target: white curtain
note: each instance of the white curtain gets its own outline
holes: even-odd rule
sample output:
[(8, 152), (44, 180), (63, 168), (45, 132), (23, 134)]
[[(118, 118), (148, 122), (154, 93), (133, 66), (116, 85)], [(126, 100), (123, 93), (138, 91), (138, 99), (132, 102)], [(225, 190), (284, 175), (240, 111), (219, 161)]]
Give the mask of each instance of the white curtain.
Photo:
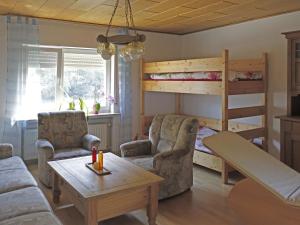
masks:
[[(117, 51), (117, 55), (116, 53), (117, 58), (116, 60), (118, 68), (119, 95), (119, 108), (121, 120), (120, 121), (120, 142), (121, 144), (132, 140), (132, 88), (131, 63), (124, 60), (120, 57), (119, 58), (118, 49), (124, 47), (122, 46), (118, 46)], [(125, 34), (127, 30), (123, 29), (122, 29), (117, 31), (117, 34)]]
[(132, 95), (131, 68), (131, 64), (130, 62), (126, 62), (120, 57), (119, 56), (118, 62), (118, 66), (119, 94), (119, 104), (121, 117), (120, 126), (120, 142), (123, 143), (127, 142), (131, 140), (132, 140)]
[(1, 27), (4, 32), (0, 32), (3, 39), (3, 34), (7, 40), (2, 42), (6, 47), (1, 47), (2, 54), (6, 56), (5, 64), (6, 70), (1, 72), (1, 88), (5, 89), (4, 94), (0, 100), (2, 112), (0, 123), (1, 130), (0, 137), (0, 142), (8, 142), (13, 144), (19, 156), (21, 152), (21, 129), (24, 124), (17, 120), (17, 115), (26, 107), (22, 103), (22, 99), (24, 95), (26, 87), (27, 67), (26, 46), (31, 45), (39, 45), (38, 25), (36, 19), (18, 16), (6, 16), (2, 22)]

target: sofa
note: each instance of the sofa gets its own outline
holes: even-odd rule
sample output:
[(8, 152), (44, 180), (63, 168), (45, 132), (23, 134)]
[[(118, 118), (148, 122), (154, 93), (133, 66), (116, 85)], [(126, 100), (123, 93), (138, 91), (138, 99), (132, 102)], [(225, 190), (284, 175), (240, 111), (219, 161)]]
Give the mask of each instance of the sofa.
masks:
[(38, 161), (39, 179), (45, 186), (50, 187), (52, 186), (52, 171), (48, 165), (48, 161), (91, 155), (91, 149), (94, 145), (98, 149), (100, 145), (100, 139), (92, 135), (88, 134), (87, 120), (83, 111), (61, 111), (59, 112), (47, 112), (38, 114), (38, 139), (36, 144), (38, 155)]
[(121, 145), (120, 148), (122, 157), (135, 164), (164, 178), (164, 180), (160, 186), (159, 199), (167, 198), (181, 193), (189, 189), (193, 184), (193, 161), (194, 145), (198, 126), (198, 122), (196, 118), (172, 114), (166, 115), (156, 115), (152, 121), (149, 132), (149, 139), (145, 140), (139, 140), (126, 143)]
[(0, 225), (63, 225), (54, 214), (48, 202), (40, 189), (39, 189), (35, 180), (28, 170), (21, 158), (13, 155), (13, 147), (9, 144), (0, 144)]

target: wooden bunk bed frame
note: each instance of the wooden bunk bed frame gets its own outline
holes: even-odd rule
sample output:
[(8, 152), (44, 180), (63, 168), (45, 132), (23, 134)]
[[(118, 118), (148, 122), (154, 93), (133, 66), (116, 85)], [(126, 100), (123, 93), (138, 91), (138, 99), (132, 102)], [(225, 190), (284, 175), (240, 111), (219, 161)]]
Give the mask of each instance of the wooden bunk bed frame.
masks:
[[(199, 125), (208, 127), (218, 131), (225, 131), (227, 130), (236, 132), (247, 139), (263, 137), (263, 148), (267, 151), (267, 140), (268, 136), (267, 125), (267, 111), (268, 69), (267, 54), (263, 53), (261, 58), (255, 59), (229, 60), (229, 54), (228, 50), (224, 50), (221, 57), (170, 61), (156, 62), (141, 62), (140, 102), (140, 136), (145, 135), (145, 129), (151, 122), (153, 116), (145, 116), (144, 107), (144, 96), (145, 92), (164, 92), (176, 94), (176, 105), (175, 114), (182, 114), (181, 107), (181, 94), (193, 94), (216, 95), (221, 96), (222, 102), (221, 106), (222, 112), (221, 119), (208, 118), (196, 116), (199, 121)], [(196, 72), (198, 71), (205, 72), (218, 71), (222, 72), (222, 81), (172, 80), (169, 81), (165, 80), (144, 80), (145, 74), (158, 73), (181, 73)], [(228, 173), (234, 169), (226, 165), (225, 161), (215, 155), (195, 150), (193, 161), (196, 164), (221, 172), (223, 183), (228, 183)], [(228, 99), (230, 95), (243, 95), (245, 94), (262, 94), (260, 106), (255, 106), (239, 108), (228, 108)], [(262, 80), (240, 81), (229, 81), (229, 71), (241, 72), (256, 71), (262, 72)], [(234, 121), (232, 120), (254, 116), (261, 116), (261, 124), (257, 125), (247, 124)]]

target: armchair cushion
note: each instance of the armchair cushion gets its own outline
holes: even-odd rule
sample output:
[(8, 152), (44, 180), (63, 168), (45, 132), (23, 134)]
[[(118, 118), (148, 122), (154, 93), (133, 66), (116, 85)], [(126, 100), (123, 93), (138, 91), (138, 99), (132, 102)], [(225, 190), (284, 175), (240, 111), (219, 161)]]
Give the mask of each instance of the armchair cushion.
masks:
[(152, 171), (153, 169), (153, 156), (149, 155), (142, 155), (140, 156), (126, 157), (126, 161), (127, 160), (135, 164), (136, 165), (141, 167), (149, 171)]
[(126, 143), (122, 144), (120, 147), (122, 157), (129, 157), (145, 155), (151, 155), (151, 141), (149, 140), (136, 140), (138, 141), (133, 141)]
[(86, 156), (91, 154), (91, 151), (85, 150), (87, 149), (79, 148), (66, 148), (64, 149), (59, 149), (55, 150), (54, 156), (53, 158), (54, 160), (58, 160), (70, 158), (77, 157)]
[(94, 145), (98, 150), (100, 146), (100, 144), (101, 142), (99, 138), (95, 136), (90, 134), (87, 134), (82, 137), (83, 148), (87, 150), (91, 150)]
[(169, 151), (156, 154), (154, 157), (154, 161), (153, 159), (155, 169), (158, 169), (159, 165), (161, 165), (161, 162), (162, 164), (164, 160), (167, 160), (171, 162), (169, 163), (176, 164), (175, 161), (183, 157), (189, 153), (191, 151), (188, 149), (179, 149), (177, 150)]
[(4, 144), (0, 144), (0, 159), (2, 159), (12, 157), (13, 153), (13, 146), (10, 144), (2, 143)]

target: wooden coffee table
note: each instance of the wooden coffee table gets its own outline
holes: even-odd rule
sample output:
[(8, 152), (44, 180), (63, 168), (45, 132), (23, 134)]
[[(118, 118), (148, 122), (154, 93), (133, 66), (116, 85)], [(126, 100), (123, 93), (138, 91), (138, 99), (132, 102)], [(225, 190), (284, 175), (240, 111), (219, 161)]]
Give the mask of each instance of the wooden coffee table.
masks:
[(49, 166), (53, 169), (54, 174), (53, 179), (53, 199), (54, 203), (59, 203), (60, 194), (67, 195), (76, 208), (85, 216), (85, 225), (97, 225), (100, 221), (120, 215), (137, 209), (146, 208), (147, 210), (148, 221), (150, 225), (155, 225), (158, 205), (158, 201), (159, 183), (164, 179), (139, 167), (111, 153), (104, 153), (104, 167), (113, 173), (103, 176), (99, 176), (85, 166), (85, 164), (91, 161), (91, 156), (48, 162)]

